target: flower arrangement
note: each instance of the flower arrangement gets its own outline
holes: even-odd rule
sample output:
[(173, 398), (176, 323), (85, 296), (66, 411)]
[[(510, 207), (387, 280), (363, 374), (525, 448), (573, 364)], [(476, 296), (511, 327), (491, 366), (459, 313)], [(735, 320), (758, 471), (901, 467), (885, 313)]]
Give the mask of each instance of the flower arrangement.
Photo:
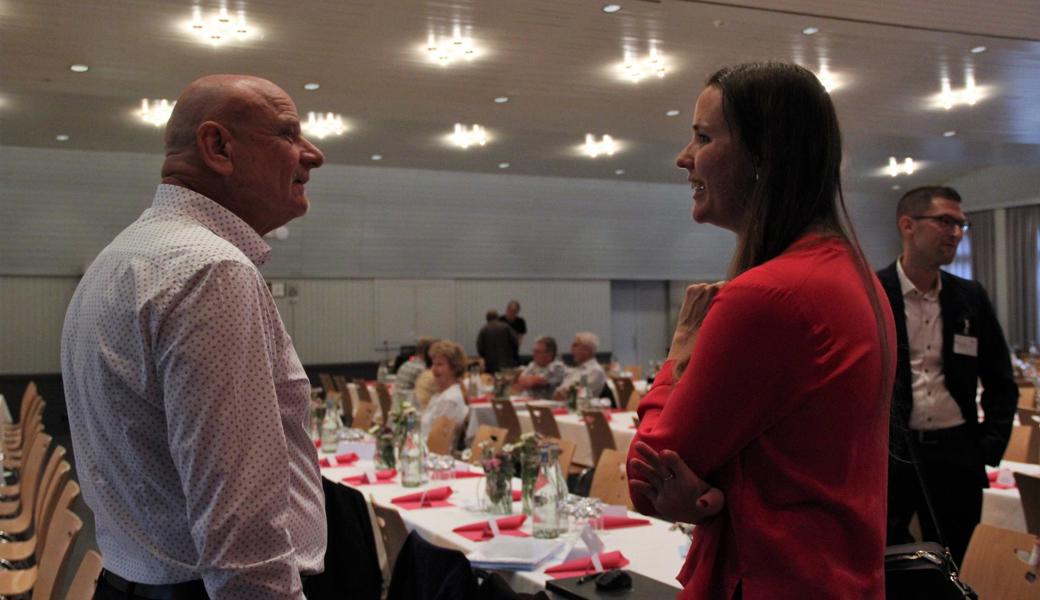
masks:
[(482, 455), (481, 463), (485, 476), (485, 492), (489, 502), (488, 511), (493, 514), (503, 514), (507, 515), (512, 513), (512, 491), (511, 484), (513, 473), (513, 459), (512, 452), (504, 447), (497, 451), (491, 443), (487, 442), (481, 446)]
[(538, 477), (539, 465), (539, 440), (536, 433), (532, 432), (522, 435), (518, 443), (505, 448), (512, 454), (515, 463), (519, 466), (521, 484), (523, 513), (528, 515), (532, 514), (532, 502), (535, 483)]

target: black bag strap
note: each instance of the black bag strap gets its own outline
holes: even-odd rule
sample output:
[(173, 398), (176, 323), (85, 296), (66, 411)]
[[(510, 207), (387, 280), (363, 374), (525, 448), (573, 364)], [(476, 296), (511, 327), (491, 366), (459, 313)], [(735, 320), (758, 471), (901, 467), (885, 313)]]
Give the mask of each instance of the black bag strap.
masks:
[(949, 551), (949, 547), (946, 543), (936, 516), (933, 504), (929, 495), (920, 463), (918, 459), (917, 452), (910, 435), (908, 428), (904, 428), (903, 432), (905, 439), (907, 449), (917, 477), (921, 492), (924, 498), (927, 509), (938, 539), (937, 542)]

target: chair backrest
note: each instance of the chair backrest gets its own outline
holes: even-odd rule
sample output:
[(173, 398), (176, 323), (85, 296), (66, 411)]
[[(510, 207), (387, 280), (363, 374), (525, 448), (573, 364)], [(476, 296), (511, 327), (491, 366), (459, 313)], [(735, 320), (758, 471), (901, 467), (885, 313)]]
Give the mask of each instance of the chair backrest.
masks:
[(1017, 488), (1018, 488), (1026, 523), (1026, 528), (1028, 532), (1034, 535), (1040, 536), (1040, 477), (1032, 476), (1024, 473), (1016, 472), (1014, 475)]
[(392, 398), (386, 385), (380, 381), (375, 384), (376, 392), (383, 418), (384, 424), (387, 420), (392, 410), (393, 404)]
[(637, 364), (630, 364), (624, 366), (624, 371), (630, 373), (632, 380), (638, 380), (643, 379), (643, 373), (642, 366)]
[(19, 423), (22, 423), (27, 415), (30, 402), (34, 400), (38, 395), (38, 390), (35, 381), (30, 380), (26, 386), (22, 396), (19, 412)]
[(490, 443), (496, 452), (501, 449), (505, 442), (508, 434), (507, 430), (503, 428), (486, 425), (480, 425), (471, 446), (471, 455), (470, 462), (473, 464), (479, 464), (482, 454), (482, 445), (486, 442)]
[(46, 499), (48, 490), (52, 487), (54, 476), (58, 470), (60, 464), (64, 458), (67, 450), (61, 445), (57, 445), (52, 452), (47, 462), (40, 479), (39, 488), (39, 493), (37, 493), (33, 509), (34, 523), (39, 525), (40, 521), (40, 514)]
[(21, 432), (23, 448), (28, 447), (31, 442), (32, 435), (36, 432), (42, 430), (42, 413), (47, 403), (40, 396), (36, 396), (30, 403), (30, 407), (27, 412), (24, 419), (19, 425)]
[(503, 428), (507, 430), (507, 443), (515, 443), (519, 441), (521, 434), (521, 426), (515, 408), (510, 400), (494, 399), (492, 404), (498, 427)]
[(331, 375), (327, 373), (319, 373), (319, 378), (325, 393), (340, 391), (340, 390), (335, 383)]
[(371, 428), (373, 423), (376, 409), (375, 405), (370, 402), (359, 402), (353, 417), (352, 426), (358, 429), (367, 430)]
[(93, 600), (96, 586), (102, 567), (102, 559), (100, 554), (93, 550), (88, 550), (83, 557), (66, 594), (66, 600)]
[(607, 449), (616, 449), (613, 433), (610, 428), (603, 411), (599, 410), (585, 410), (581, 412), (589, 435), (591, 452), (591, 459), (594, 464), (598, 465), (600, 456), (603, 451)]
[(1038, 428), (1026, 425), (1019, 425), (1013, 427), (1008, 445), (1002, 459), (1016, 462), (1040, 464), (1040, 432)]
[(374, 402), (366, 382), (364, 379), (354, 379), (353, 381), (357, 389), (358, 398), (360, 402)]
[(353, 417), (353, 399), (350, 391), (350, 387), (344, 375), (334, 375), (333, 379), (336, 386), (341, 395), (340, 397), (341, 405), (341, 410), (345, 424), (349, 426)]
[(79, 495), (79, 486), (74, 481), (70, 481), (71, 468), (68, 462), (63, 460), (59, 465), (50, 484), (42, 493), (44, 499), (41, 505), (40, 513), (35, 523), (37, 547), (34, 552), (39, 555), (45, 545), (46, 539), (43, 534), (46, 530), (53, 515), (58, 508), (66, 508), (71, 509), (72, 504)]
[(631, 396), (634, 391), (634, 386), (631, 378), (627, 377), (611, 376), (610, 379), (614, 386), (616, 393), (616, 401), (618, 407), (623, 408), (627, 407)]
[(640, 403), (643, 397), (641, 393), (633, 388), (628, 400), (627, 404), (625, 406), (625, 410), (631, 412), (637, 412)]
[(33, 511), (36, 496), (39, 491), (41, 477), (45, 460), (52, 438), (47, 433), (39, 433), (34, 437), (32, 445), (22, 464), (22, 470), (20, 476), (20, 493), (22, 510)]
[(1027, 386), (1022, 386), (1020, 383), (1019, 388), (1019, 393), (1018, 408), (1036, 409), (1036, 399), (1037, 389), (1031, 385)]
[(1019, 407), (1018, 412), (1019, 420), (1021, 425), (1027, 425), (1033, 427), (1040, 428), (1040, 410)]
[(624, 505), (631, 509), (633, 505), (628, 491), (627, 476), (625, 468), (625, 457), (621, 452), (611, 449), (604, 449), (597, 462), (588, 496), (597, 498), (611, 505)]
[(33, 586), (32, 599), (47, 600), (55, 597), (54, 590), (56, 582), (60, 579), (66, 567), (71, 548), (82, 527), (82, 522), (71, 510), (62, 509), (55, 514), (48, 528), (46, 548), (39, 560), (36, 582)]
[(374, 500), (370, 500), (379, 530), (387, 560), (388, 573), (393, 573), (394, 565), (408, 535), (408, 531), (400, 515), (395, 508), (378, 504)]
[(547, 406), (535, 406), (528, 403), (528, 408), (530, 412), (534, 431), (538, 434), (548, 438), (562, 438), (560, 431), (554, 415), (551, 408)]
[(574, 441), (560, 438), (551, 438), (547, 437), (546, 441), (552, 442), (558, 445), (560, 449), (560, 453), (558, 460), (561, 470), (565, 477), (569, 474), (570, 469), (576, 448), (576, 444)]
[(1027, 560), (1033, 547), (1034, 538), (1031, 534), (1004, 529), (980, 523), (975, 529), (965, 555), (961, 571), (961, 579), (975, 590), (981, 599), (1018, 599), (1037, 598), (1040, 584), (1028, 582), (1025, 577), (1028, 570)]
[(427, 440), (427, 447), (430, 453), (445, 455), (450, 455), (455, 445), (457, 426), (456, 422), (450, 417), (446, 415), (441, 415), (433, 421)]

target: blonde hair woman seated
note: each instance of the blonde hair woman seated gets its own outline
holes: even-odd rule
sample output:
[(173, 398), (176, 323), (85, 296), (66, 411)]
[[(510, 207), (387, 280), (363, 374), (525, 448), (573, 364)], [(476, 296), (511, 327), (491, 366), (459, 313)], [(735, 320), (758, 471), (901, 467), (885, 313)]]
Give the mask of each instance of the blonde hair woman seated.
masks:
[(435, 342), (428, 350), (432, 361), (432, 372), (439, 391), (433, 395), (422, 413), (422, 433), (424, 437), (429, 434), (433, 421), (442, 416), (449, 416), (460, 428), (469, 411), (459, 381), (465, 370), (465, 356), (461, 347), (456, 343), (446, 340)]

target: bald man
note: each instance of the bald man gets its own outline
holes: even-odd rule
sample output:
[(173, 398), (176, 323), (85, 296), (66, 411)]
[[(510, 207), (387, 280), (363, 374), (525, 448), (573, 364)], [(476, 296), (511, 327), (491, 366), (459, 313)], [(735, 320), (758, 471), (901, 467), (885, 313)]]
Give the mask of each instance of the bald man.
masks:
[(61, 361), (77, 468), (84, 498), (93, 511), (104, 567), (96, 598), (303, 599), (308, 575), (322, 572), (327, 536), (317, 454), (307, 431), (310, 385), (259, 269), (271, 252), (261, 236), (308, 211), (305, 188), (311, 170), (323, 164), (323, 153), (301, 136), (299, 116), (291, 98), (272, 82), (250, 76), (206, 76), (190, 84), (179, 98), (166, 129), (166, 158), (153, 204), (102, 251), (84, 275), (70, 303), (64, 324)]

